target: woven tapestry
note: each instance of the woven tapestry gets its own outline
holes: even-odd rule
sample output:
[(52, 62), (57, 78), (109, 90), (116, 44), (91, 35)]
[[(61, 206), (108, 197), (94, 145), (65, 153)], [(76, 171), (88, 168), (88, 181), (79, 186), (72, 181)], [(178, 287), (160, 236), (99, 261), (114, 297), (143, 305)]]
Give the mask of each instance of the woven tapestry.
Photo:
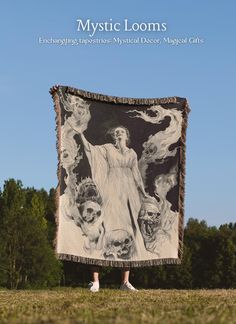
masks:
[(181, 262), (183, 245), (184, 189), (185, 165), (185, 141), (188, 111), (187, 99), (178, 97), (145, 99), (117, 97), (98, 94), (63, 86), (55, 86), (50, 91), (53, 97), (56, 114), (57, 130), (58, 168), (57, 211), (56, 215), (57, 231), (55, 242), (56, 253), (59, 259), (104, 266), (127, 267), (151, 266), (161, 264), (177, 264)]

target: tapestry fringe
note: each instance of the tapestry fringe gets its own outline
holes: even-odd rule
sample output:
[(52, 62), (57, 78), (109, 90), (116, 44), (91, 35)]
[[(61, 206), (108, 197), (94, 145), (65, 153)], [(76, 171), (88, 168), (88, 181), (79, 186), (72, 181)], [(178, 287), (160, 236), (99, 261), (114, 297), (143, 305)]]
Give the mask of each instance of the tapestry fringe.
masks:
[(147, 105), (162, 104), (177, 103), (181, 103), (185, 104), (186, 98), (177, 97), (177, 96), (173, 97), (159, 98), (138, 98), (120, 97), (112, 96), (96, 93), (94, 93), (87, 91), (70, 87), (59, 85), (55, 85), (57, 86), (53, 86), (50, 90), (50, 92), (52, 95), (57, 91), (56, 89), (57, 87), (64, 88), (66, 93), (79, 96), (85, 99), (102, 101), (105, 102), (119, 104), (140, 105)]
[(179, 227), (178, 229), (179, 239), (178, 256), (181, 261), (183, 257), (183, 250), (184, 228), (184, 209), (185, 191), (185, 187), (186, 165), (186, 132), (188, 124), (188, 114), (190, 111), (189, 105), (187, 99), (185, 99), (183, 113), (183, 120), (181, 134), (181, 139), (180, 160), (180, 164), (179, 185), (179, 189), (180, 187), (179, 194)]
[(56, 114), (55, 118), (56, 124), (56, 146), (58, 158), (57, 169), (57, 176), (58, 182), (56, 190), (56, 202), (55, 200), (56, 208), (55, 218), (56, 228), (56, 233), (55, 237), (53, 241), (54, 252), (56, 256), (57, 257), (58, 257), (57, 250), (58, 234), (59, 222), (59, 207), (60, 187), (61, 170), (60, 165), (60, 147), (61, 127), (61, 117), (60, 104), (59, 97), (56, 91), (54, 91), (56, 87), (50, 88), (50, 92), (52, 96), (54, 104), (54, 109)]
[(178, 258), (171, 258), (155, 259), (151, 260), (129, 261), (124, 261), (106, 260), (102, 260), (90, 258), (83, 257), (67, 254), (60, 253), (59, 252), (58, 257), (59, 260), (77, 262), (82, 263), (90, 265), (94, 265), (106, 267), (118, 267), (122, 268), (141, 267), (154, 266), (158, 265), (171, 264), (181, 264), (181, 260)]

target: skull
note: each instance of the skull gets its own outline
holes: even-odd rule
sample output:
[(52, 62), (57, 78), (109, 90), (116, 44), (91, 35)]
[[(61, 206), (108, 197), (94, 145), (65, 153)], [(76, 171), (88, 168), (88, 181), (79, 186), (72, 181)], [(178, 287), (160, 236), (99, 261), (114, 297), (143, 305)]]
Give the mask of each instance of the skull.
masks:
[(96, 186), (91, 178), (86, 178), (81, 181), (77, 188), (78, 190), (77, 199), (76, 199), (78, 203), (82, 204), (86, 201), (93, 201), (99, 203), (97, 204), (102, 204), (102, 199), (98, 191)]
[(149, 203), (143, 203), (140, 210), (138, 218), (138, 222), (143, 238), (145, 242), (151, 242), (155, 239), (155, 235), (157, 231), (160, 227), (161, 223), (160, 213), (158, 208), (156, 205)]
[(105, 258), (116, 259), (116, 258), (126, 260), (131, 258), (135, 251), (134, 239), (133, 238), (131, 234), (125, 230), (119, 229), (117, 229), (109, 232), (106, 237), (105, 245), (105, 249), (104, 256)]
[(82, 204), (78, 206), (79, 211), (82, 218), (82, 221), (90, 224), (94, 224), (101, 215), (101, 207), (97, 202), (91, 201), (87, 201)]
[(157, 148), (155, 144), (153, 143), (145, 143), (144, 146), (143, 157), (145, 160), (149, 160), (153, 159), (156, 152), (157, 152)]

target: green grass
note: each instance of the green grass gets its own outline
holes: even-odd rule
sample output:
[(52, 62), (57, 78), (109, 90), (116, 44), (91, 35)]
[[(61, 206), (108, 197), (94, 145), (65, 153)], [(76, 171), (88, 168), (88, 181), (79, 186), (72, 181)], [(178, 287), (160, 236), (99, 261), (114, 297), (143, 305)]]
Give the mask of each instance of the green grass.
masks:
[(117, 290), (102, 289), (97, 293), (91, 293), (83, 288), (61, 288), (50, 290), (36, 290), (18, 291), (0, 290), (0, 323), (92, 323), (113, 323), (121, 324), (130, 323), (175, 323), (236, 323), (236, 290), (141, 290), (137, 292), (125, 292)]

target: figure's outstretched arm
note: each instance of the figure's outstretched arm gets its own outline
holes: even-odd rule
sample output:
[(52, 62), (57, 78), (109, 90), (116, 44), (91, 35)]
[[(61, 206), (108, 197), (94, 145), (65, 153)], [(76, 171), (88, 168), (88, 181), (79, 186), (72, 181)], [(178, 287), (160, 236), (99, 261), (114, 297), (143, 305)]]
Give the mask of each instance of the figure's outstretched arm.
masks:
[(91, 144), (88, 142), (83, 133), (79, 134), (83, 144), (86, 151), (90, 152), (91, 151), (90, 146)]
[(76, 124), (76, 121), (70, 117), (67, 120), (67, 121), (70, 126), (80, 137), (86, 152), (91, 155), (91, 151), (94, 149), (92, 148), (96, 149), (106, 160), (107, 155), (106, 150), (106, 144), (102, 145), (94, 145), (89, 142), (85, 137), (83, 133), (87, 129), (87, 125), (83, 124), (80, 125)]
[(73, 119), (69, 119), (68, 117), (67, 121), (70, 126), (80, 137), (86, 151), (90, 151), (90, 145), (92, 145), (88, 142), (83, 133), (85, 129), (85, 125), (76, 125), (73, 121)]

